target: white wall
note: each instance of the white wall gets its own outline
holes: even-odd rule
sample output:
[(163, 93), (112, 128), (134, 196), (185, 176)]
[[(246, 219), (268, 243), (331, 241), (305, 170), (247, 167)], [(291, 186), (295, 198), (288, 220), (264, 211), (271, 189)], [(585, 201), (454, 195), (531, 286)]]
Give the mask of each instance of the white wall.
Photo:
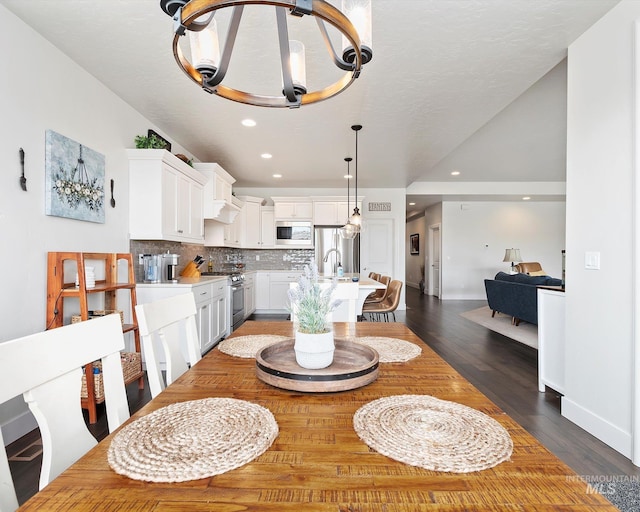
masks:
[[(3, 7), (0, 5), (0, 30), (4, 41), (19, 42), (3, 55), (3, 75), (0, 81), (0, 110), (3, 121), (0, 125), (0, 166), (3, 170), (0, 179), (0, 238), (5, 256), (0, 302), (0, 342), (43, 330), (45, 326), (46, 284), (46, 255), (48, 251), (128, 252), (128, 165), (124, 148), (132, 147), (135, 134), (146, 134), (148, 128), (158, 129)], [(106, 185), (112, 177), (115, 182), (116, 209), (106, 205), (105, 224), (99, 224), (45, 216), (45, 132), (49, 128), (106, 155)], [(26, 409), (23, 403), (15, 401), (0, 409), (0, 426)], [(21, 146), (25, 152), (27, 192), (23, 192), (19, 185), (20, 169), (18, 151)], [(13, 433), (5, 435), (5, 442), (10, 442)]]
[(442, 255), (441, 259), (442, 279), (441, 299), (486, 299), (484, 279), (493, 278), (498, 271), (509, 271), (510, 263), (502, 262), (506, 248), (519, 248), (524, 261), (538, 261), (550, 276), (561, 277), (562, 262), (561, 251), (564, 247), (565, 202), (471, 202), (443, 201), (442, 206)]
[[(406, 280), (407, 286), (411, 286), (415, 288), (419, 288), (419, 283), (422, 278), (422, 274), (421, 265), (424, 269), (427, 247), (427, 231), (426, 220), (424, 215), (413, 217), (406, 222), (406, 240), (405, 251)], [(410, 236), (417, 233), (419, 236), (419, 255), (412, 255), (410, 252)]]
[[(567, 191), (566, 378), (566, 393), (561, 407), (564, 415), (623, 454), (631, 456), (632, 446), (633, 350), (634, 303), (633, 283), (637, 276), (633, 264), (633, 247), (638, 234), (633, 222), (633, 190), (636, 171), (633, 160), (634, 140), (634, 86), (634, 29), (634, 21), (640, 18), (640, 2), (625, 0), (615, 7), (569, 47), (568, 86)], [(585, 252), (600, 252), (601, 270), (586, 270), (584, 262)]]

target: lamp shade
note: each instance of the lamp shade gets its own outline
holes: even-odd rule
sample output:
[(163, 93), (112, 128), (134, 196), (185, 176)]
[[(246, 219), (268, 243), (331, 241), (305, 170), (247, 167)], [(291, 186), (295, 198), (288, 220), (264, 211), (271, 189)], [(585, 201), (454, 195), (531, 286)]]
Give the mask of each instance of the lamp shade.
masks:
[(504, 262), (510, 262), (514, 263), (523, 261), (520, 255), (520, 251), (521, 250), (512, 248), (510, 249), (506, 249), (505, 251), (505, 255), (503, 261)]

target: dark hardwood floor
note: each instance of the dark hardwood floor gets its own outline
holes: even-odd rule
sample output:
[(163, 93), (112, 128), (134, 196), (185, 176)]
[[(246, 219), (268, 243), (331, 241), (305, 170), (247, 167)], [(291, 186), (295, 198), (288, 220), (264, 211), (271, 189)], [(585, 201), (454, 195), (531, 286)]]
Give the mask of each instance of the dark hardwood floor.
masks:
[[(461, 374), (581, 476), (624, 475), (640, 475), (640, 470), (627, 459), (560, 415), (560, 396), (551, 390), (541, 394), (537, 389), (537, 351), (478, 325), (462, 317), (460, 313), (485, 305), (486, 301), (443, 301), (419, 294), (418, 290), (407, 288), (407, 312), (396, 312), (397, 322), (403, 322)], [(10, 461), (19, 500), (22, 503), (37, 491), (41, 455), (29, 461)], [(9, 457), (23, 452), (27, 460), (39, 441), (39, 435), (37, 430), (10, 445), (7, 449)], [(150, 399), (147, 386), (141, 392), (133, 382), (127, 389), (131, 411), (136, 411)], [(89, 428), (99, 440), (107, 434), (106, 420), (102, 409), (97, 423)], [(281, 319), (286, 320), (286, 316), (254, 316), (254, 320)]]

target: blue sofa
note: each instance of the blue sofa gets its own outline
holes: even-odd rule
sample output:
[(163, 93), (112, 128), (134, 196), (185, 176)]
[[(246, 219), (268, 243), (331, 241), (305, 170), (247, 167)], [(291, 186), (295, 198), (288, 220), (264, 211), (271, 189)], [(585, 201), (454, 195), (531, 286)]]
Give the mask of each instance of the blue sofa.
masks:
[(561, 286), (563, 280), (546, 276), (531, 276), (522, 273), (510, 274), (499, 272), (493, 280), (488, 279), (484, 280), (488, 304), (493, 311), (492, 316), (497, 312), (512, 316), (516, 325), (523, 321), (537, 325), (538, 321), (537, 314), (537, 286)]

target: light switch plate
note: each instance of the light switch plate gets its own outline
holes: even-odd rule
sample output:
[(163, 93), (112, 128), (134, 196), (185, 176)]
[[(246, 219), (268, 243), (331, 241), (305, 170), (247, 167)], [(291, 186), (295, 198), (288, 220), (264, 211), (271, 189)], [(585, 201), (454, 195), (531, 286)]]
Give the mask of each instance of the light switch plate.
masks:
[(600, 252), (593, 252), (587, 251), (589, 252), (585, 252), (585, 269), (596, 270), (600, 270)]

